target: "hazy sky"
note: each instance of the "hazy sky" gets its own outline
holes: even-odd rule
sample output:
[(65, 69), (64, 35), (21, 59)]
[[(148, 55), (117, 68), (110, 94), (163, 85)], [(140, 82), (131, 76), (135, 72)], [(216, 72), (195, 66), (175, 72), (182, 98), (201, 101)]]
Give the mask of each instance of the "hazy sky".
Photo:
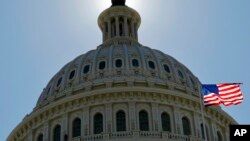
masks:
[[(31, 112), (35, 105), (40, 94), (47, 83), (64, 65), (83, 53), (95, 48), (102, 43), (102, 35), (97, 24), (97, 18), (101, 11), (110, 6), (110, 0), (0, 0), (0, 92), (0, 121), (2, 122), (0, 128), (0, 140), (4, 141), (15, 126), (20, 123), (25, 115)], [(131, 0), (127, 0), (127, 5), (132, 7), (138, 11), (142, 18), (142, 22), (139, 32), (139, 42), (144, 45), (159, 50), (174, 57), (185, 65), (199, 78), (202, 83), (243, 82), (242, 88), (244, 96), (244, 101), (242, 105), (222, 108), (227, 112), (241, 124), (250, 124), (250, 116), (249, 112), (250, 102), (250, 59), (249, 55), (250, 51), (250, 0)]]

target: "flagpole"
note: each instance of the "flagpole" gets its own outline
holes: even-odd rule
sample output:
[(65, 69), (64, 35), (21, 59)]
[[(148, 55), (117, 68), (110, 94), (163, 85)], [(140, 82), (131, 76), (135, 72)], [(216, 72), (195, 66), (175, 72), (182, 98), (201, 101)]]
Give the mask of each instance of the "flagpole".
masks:
[[(239, 85), (243, 85), (243, 83), (239, 82), (241, 83), (215, 83), (218, 84), (229, 84), (234, 85), (238, 84)], [(204, 84), (207, 85), (215, 85), (213, 84)]]
[(203, 125), (203, 129), (205, 137), (205, 141), (208, 141), (207, 136), (206, 127), (205, 129), (206, 124), (205, 126), (204, 112), (203, 108), (204, 104), (203, 96), (202, 95), (201, 88), (202, 84), (200, 84), (200, 86), (198, 90), (199, 90), (200, 98), (200, 103), (201, 113)]

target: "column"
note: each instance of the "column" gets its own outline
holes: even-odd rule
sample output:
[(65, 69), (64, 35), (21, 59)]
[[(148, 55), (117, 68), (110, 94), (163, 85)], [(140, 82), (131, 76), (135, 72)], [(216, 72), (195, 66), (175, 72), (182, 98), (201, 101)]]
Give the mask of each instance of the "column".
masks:
[[(194, 116), (193, 119), (195, 127), (193, 128), (194, 130), (193, 131), (194, 133), (192, 134), (202, 138), (202, 133), (201, 132), (203, 131), (200, 131), (204, 129), (201, 129), (201, 125), (200, 120), (201, 122), (200, 117), (202, 116), (196, 113), (194, 113), (193, 116)], [(205, 126), (205, 123), (203, 123), (203, 126)]]
[(119, 30), (119, 17), (115, 17), (116, 27), (116, 36), (119, 36), (120, 31)]
[(124, 17), (124, 31), (125, 29), (124, 33), (125, 31), (125, 36), (128, 36), (128, 21), (127, 17)]
[[(211, 135), (212, 139), (210, 140), (217, 140), (217, 132), (215, 123), (212, 123), (212, 131)], [(213, 122), (213, 121), (212, 120), (212, 122)]]
[(158, 105), (159, 104), (153, 103), (152, 104), (152, 118), (153, 124), (152, 122), (153, 127), (152, 125), (153, 129), (152, 127), (153, 131), (159, 131), (159, 124), (160, 126), (159, 120)]
[(130, 24), (131, 24), (132, 37), (135, 38), (135, 32), (134, 21), (132, 20)]
[(106, 36), (106, 30), (105, 32), (106, 27), (106, 23), (104, 23), (104, 26), (102, 27), (103, 39), (103, 43), (105, 41), (107, 37)]
[(111, 37), (111, 19), (109, 19), (108, 22), (108, 39), (112, 38)]
[(105, 117), (106, 121), (106, 130), (105, 131), (109, 133), (112, 132), (112, 116), (113, 118), (112, 109), (112, 104), (110, 103), (108, 104), (106, 104), (105, 107), (105, 113), (106, 119)]
[(83, 127), (84, 132), (83, 130), (84, 134), (83, 132), (84, 136), (86, 136), (90, 134), (90, 122), (89, 118), (90, 116), (89, 111), (89, 107), (85, 107), (84, 109), (83, 107), (83, 123), (84, 129)]
[(131, 102), (127, 103), (129, 104), (129, 128), (132, 132), (133, 131), (137, 129), (136, 122), (136, 115), (135, 106), (135, 102)]
[(227, 125), (225, 131), (226, 131), (224, 137), (225, 135), (224, 140), (229, 141), (230, 139), (229, 140), (230, 134), (229, 135), (230, 132), (229, 125)]
[(182, 133), (181, 126), (180, 113), (179, 108), (175, 107), (174, 108), (174, 115), (175, 129), (175, 133), (180, 134)]
[(32, 137), (33, 139), (32, 130), (33, 129), (29, 129), (28, 134), (28, 139), (26, 140), (31, 141), (33, 141)]
[(69, 115), (65, 114), (62, 119), (62, 132), (60, 133), (62, 133), (61, 137), (63, 138), (60, 138), (64, 140), (66, 135), (68, 139), (68, 116)]
[(44, 125), (43, 129), (43, 133), (44, 141), (49, 141), (49, 124), (47, 121)]

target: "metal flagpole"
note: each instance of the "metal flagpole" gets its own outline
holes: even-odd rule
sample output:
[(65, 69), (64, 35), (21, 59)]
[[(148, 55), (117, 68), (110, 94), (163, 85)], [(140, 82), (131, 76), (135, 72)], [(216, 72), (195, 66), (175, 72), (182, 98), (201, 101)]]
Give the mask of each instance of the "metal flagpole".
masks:
[(207, 134), (205, 126), (204, 112), (203, 108), (204, 102), (202, 92), (201, 87), (199, 87), (200, 101), (201, 114), (202, 118), (203, 125), (203, 129), (205, 137), (205, 141), (209, 141), (207, 139)]

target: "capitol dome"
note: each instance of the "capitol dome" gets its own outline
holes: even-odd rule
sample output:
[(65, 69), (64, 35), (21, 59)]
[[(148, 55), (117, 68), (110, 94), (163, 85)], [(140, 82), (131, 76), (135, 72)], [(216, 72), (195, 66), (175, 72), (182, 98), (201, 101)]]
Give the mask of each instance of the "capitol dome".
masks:
[[(112, 140), (116, 141), (125, 140), (150, 140), (161, 141), (165, 140), (174, 141), (200, 141), (205, 140), (205, 135), (209, 141), (229, 141), (229, 125), (237, 122), (232, 118), (219, 107), (210, 107), (205, 109), (201, 109), (200, 90), (201, 84), (199, 80), (189, 69), (172, 57), (158, 50), (153, 49), (143, 45), (138, 42), (138, 29), (141, 23), (140, 15), (133, 9), (125, 5), (125, 0), (112, 0), (112, 6), (101, 13), (98, 19), (98, 24), (103, 34), (103, 43), (95, 49), (77, 57), (72, 61), (65, 65), (48, 83), (42, 92), (33, 111), (23, 119), (23, 120), (12, 132), (7, 140), (10, 141), (93, 141)], [(203, 123), (201, 110), (204, 110), (204, 115), (205, 123)]]

